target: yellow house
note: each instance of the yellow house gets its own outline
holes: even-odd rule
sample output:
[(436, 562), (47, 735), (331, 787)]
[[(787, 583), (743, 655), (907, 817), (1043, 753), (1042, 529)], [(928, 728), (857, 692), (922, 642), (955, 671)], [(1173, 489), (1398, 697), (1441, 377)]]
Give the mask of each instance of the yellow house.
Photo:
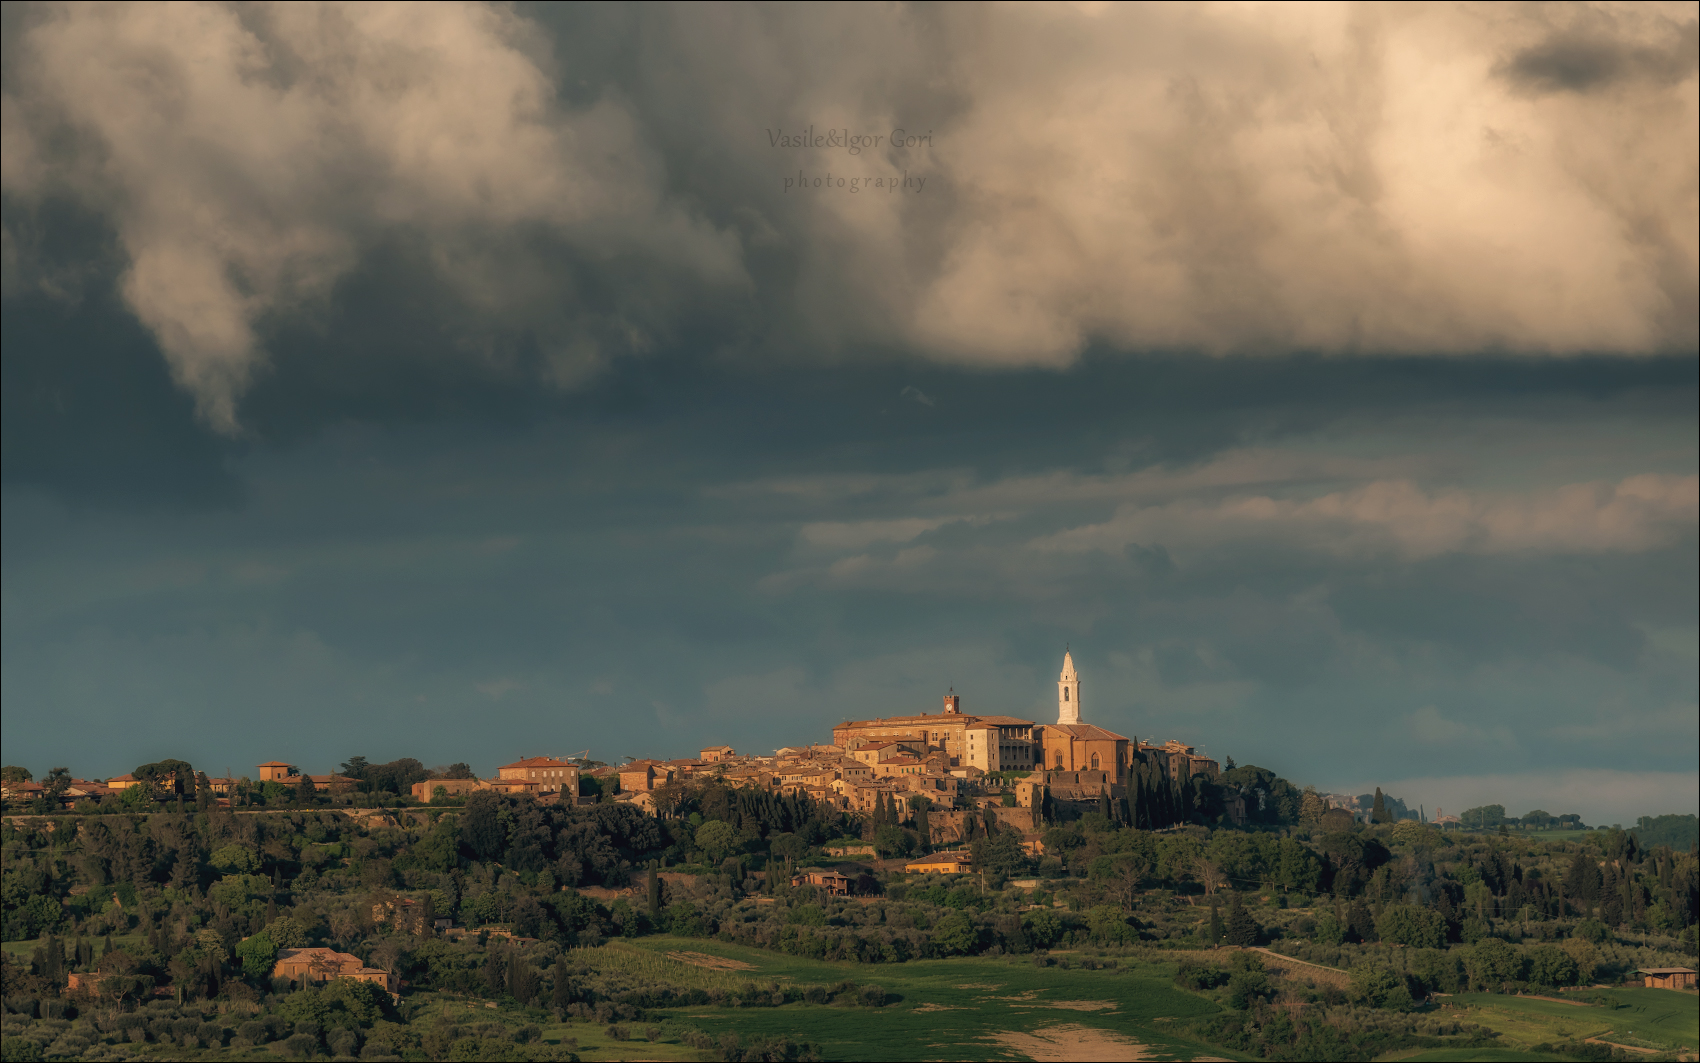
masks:
[(905, 864), (904, 872), (919, 873), (963, 874), (972, 872), (971, 855), (966, 850), (933, 854)]

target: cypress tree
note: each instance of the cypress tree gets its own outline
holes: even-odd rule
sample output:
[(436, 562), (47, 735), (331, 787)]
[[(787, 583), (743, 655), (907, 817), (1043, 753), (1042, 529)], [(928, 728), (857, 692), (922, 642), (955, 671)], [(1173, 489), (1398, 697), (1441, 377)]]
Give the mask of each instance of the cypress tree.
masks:
[(1371, 813), (1371, 822), (1375, 824), (1382, 824), (1390, 821), (1388, 812), (1382, 791), (1377, 786), (1374, 796)]
[(564, 956), (557, 959), (553, 969), (553, 984), (551, 998), (552, 1007), (562, 1013), (572, 1002), (572, 986), (565, 958)]
[(1237, 892), (1232, 898), (1226, 926), (1226, 939), (1229, 944), (1244, 947), (1255, 945), (1259, 936), (1260, 929), (1255, 919), (1244, 907)]
[(649, 915), (652, 922), (658, 920), (660, 908), (660, 880), (657, 873), (657, 862), (652, 859), (649, 863), (647, 884)]
[(1217, 900), (1212, 899), (1211, 906), (1211, 912), (1206, 934), (1210, 945), (1220, 944), (1224, 934), (1224, 928)]

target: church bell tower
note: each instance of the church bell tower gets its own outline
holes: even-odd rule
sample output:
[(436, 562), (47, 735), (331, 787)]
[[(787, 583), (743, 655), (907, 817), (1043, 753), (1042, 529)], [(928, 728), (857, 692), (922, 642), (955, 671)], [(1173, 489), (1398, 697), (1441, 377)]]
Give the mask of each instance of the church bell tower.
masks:
[(1065, 652), (1065, 658), (1059, 682), (1059, 704), (1058, 725), (1069, 725), (1081, 723), (1080, 712), (1080, 685), (1071, 654)]

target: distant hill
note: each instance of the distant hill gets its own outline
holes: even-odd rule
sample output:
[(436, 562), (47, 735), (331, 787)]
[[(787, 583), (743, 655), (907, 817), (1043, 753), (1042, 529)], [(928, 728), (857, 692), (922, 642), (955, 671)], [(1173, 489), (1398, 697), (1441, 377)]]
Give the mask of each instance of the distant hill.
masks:
[(1700, 818), (1693, 814), (1683, 815), (1668, 814), (1655, 817), (1641, 817), (1631, 831), (1636, 837), (1638, 846), (1643, 849), (1666, 845), (1680, 851), (1688, 850), (1700, 842)]

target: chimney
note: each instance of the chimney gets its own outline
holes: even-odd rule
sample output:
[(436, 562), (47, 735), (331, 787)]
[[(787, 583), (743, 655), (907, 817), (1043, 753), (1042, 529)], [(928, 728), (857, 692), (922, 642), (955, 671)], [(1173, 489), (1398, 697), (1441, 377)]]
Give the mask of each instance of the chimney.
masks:
[(960, 714), (960, 696), (951, 693), (944, 696), (944, 714)]

